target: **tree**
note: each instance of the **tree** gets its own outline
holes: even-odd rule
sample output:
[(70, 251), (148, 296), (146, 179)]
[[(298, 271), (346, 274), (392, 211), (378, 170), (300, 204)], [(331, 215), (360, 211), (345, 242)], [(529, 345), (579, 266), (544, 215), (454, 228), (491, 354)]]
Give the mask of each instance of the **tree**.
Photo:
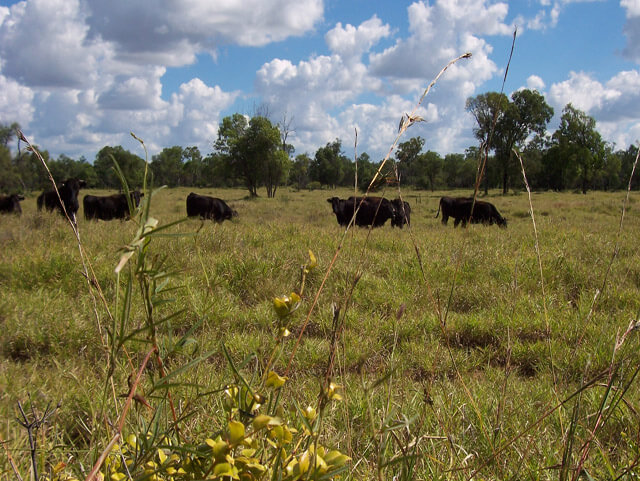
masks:
[(280, 150), (279, 149), (269, 153), (266, 156), (264, 169), (265, 167), (264, 181), (267, 192), (267, 196), (270, 198), (275, 197), (276, 191), (278, 186), (286, 182), (291, 168), (291, 161), (286, 151)]
[(118, 164), (130, 188), (136, 188), (142, 185), (145, 171), (145, 161), (138, 156), (126, 150), (121, 146), (111, 147), (106, 145), (96, 154), (96, 158), (94, 162), (94, 168), (99, 184), (105, 187), (120, 189), (121, 183), (116, 173), (114, 166), (114, 159)]
[(288, 169), (288, 156), (280, 149), (281, 139), (279, 128), (273, 125), (269, 119), (263, 116), (254, 116), (249, 120), (243, 115), (237, 113), (230, 117), (225, 117), (221, 123), (218, 132), (218, 138), (214, 146), (216, 150), (229, 164), (236, 175), (242, 178), (251, 196), (257, 196), (257, 190), (259, 186), (264, 184), (267, 188), (267, 194), (270, 198), (275, 194), (277, 186), (284, 180)]
[(225, 156), (217, 152), (212, 152), (203, 159), (203, 185), (215, 187), (235, 187), (243, 184), (241, 181), (235, 174), (230, 163), (227, 160)]
[(396, 159), (398, 163), (397, 166), (398, 175), (403, 183), (408, 184), (415, 184), (416, 180), (414, 170), (415, 166), (414, 165), (418, 158), (425, 144), (425, 140), (420, 137), (414, 137), (406, 141), (399, 144), (395, 154)]
[(12, 164), (10, 151), (8, 147), (0, 144), (0, 171), (3, 173), (0, 176), (0, 192), (10, 194), (23, 191), (23, 188), (20, 184), (20, 179), (16, 170)]
[(17, 132), (21, 127), (17, 122), (13, 122), (11, 125), (5, 124), (0, 124), (0, 146), (8, 147), (13, 138), (17, 136)]
[(460, 172), (465, 159), (463, 154), (451, 153), (444, 157), (442, 169), (445, 185), (449, 188), (461, 187), (459, 179)]
[(544, 189), (548, 188), (548, 184), (545, 175), (543, 159), (549, 147), (550, 139), (547, 135), (541, 135), (537, 134), (530, 140), (522, 151), (521, 156), (524, 166), (529, 186), (534, 189)]
[(319, 182), (324, 185), (334, 187), (341, 185), (346, 173), (348, 165), (350, 161), (342, 152), (340, 139), (337, 139), (333, 142), (327, 143), (324, 147), (320, 147), (316, 152), (314, 159), (310, 167), (310, 175), (311, 179)]
[(250, 160), (244, 158), (245, 153), (242, 149), (241, 140), (248, 126), (248, 118), (238, 113), (236, 113), (231, 116), (224, 117), (219, 126), (218, 133), (218, 138), (214, 145), (215, 157), (212, 157), (210, 165), (219, 161), (228, 166), (228, 174), (238, 176), (244, 176), (246, 170), (250, 178), (244, 179), (245, 183), (248, 187), (251, 195), (257, 195), (257, 185), (251, 190), (251, 184), (257, 184), (257, 179), (252, 183), (251, 168), (255, 166), (247, 165)]
[(595, 173), (602, 165), (605, 149), (605, 144), (596, 128), (596, 120), (585, 113), (569, 104), (564, 108), (559, 127), (553, 135), (553, 140), (557, 146), (562, 157), (562, 161), (574, 165), (579, 179), (580, 187), (583, 193), (587, 192)]
[(312, 161), (310, 157), (307, 153), (297, 155), (291, 167), (289, 179), (290, 183), (296, 186), (297, 189), (304, 189), (307, 185), (310, 179), (309, 172), (310, 165)]
[[(489, 92), (467, 100), (466, 108), (476, 119), (477, 126), (474, 130), (474, 135), (481, 141), (481, 145), (488, 145), (489, 149), (494, 150), (496, 162), (501, 174), (501, 181), (503, 193), (507, 193), (510, 186), (510, 179), (518, 169), (514, 160), (513, 147), (521, 147), (532, 133), (543, 134), (547, 124), (553, 115), (553, 110), (546, 102), (541, 94), (534, 90), (524, 89), (513, 93), (510, 100), (503, 94), (495, 92)], [(485, 193), (489, 185), (485, 183)]]
[(616, 151), (615, 153), (611, 144), (606, 143), (605, 145), (603, 159), (601, 168), (595, 173), (593, 184), (593, 188), (601, 189), (606, 191), (613, 190), (623, 187), (620, 181), (620, 173), (622, 166), (622, 160)]
[(165, 148), (158, 154), (153, 156), (150, 166), (154, 177), (154, 182), (158, 185), (166, 185), (170, 187), (174, 187), (182, 185), (183, 178), (183, 149), (179, 146), (174, 146), (169, 148)]
[[(20, 184), (25, 190), (29, 191), (40, 190), (51, 184), (43, 164), (35, 153), (29, 150), (23, 149), (17, 154), (13, 160)], [(42, 151), (38, 150), (48, 164), (50, 163), (48, 151)]]
[(206, 185), (206, 181), (204, 177), (204, 173), (205, 165), (201, 154), (197, 146), (184, 148), (182, 152), (183, 170), (183, 185), (202, 187)]
[(279, 129), (281, 138), (281, 150), (287, 153), (288, 157), (292, 157), (295, 150), (293, 146), (287, 143), (287, 140), (290, 134), (296, 132), (292, 125), (294, 117), (288, 117), (286, 111), (283, 115), (282, 120), (276, 125)]
[(442, 170), (443, 164), (443, 160), (437, 152), (432, 151), (428, 151), (419, 155), (415, 163), (413, 176), (416, 180), (415, 182), (416, 187), (424, 189), (428, 188), (433, 191), (436, 183), (436, 179)]
[[(634, 145), (630, 145), (626, 151), (618, 151), (617, 154), (621, 161), (620, 178), (620, 185), (625, 188), (628, 186), (631, 176), (632, 169), (638, 153), (638, 147)], [(636, 189), (640, 188), (640, 181), (638, 173), (637, 171), (631, 181), (632, 183), (631, 188)]]

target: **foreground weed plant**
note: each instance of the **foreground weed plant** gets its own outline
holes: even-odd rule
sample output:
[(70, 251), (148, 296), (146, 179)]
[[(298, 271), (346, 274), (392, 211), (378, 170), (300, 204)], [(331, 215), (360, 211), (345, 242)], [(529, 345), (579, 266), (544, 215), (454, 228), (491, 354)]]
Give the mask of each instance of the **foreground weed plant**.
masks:
[[(271, 369), (282, 353), (283, 341), (289, 334), (289, 322), (300, 305), (305, 277), (317, 264), (315, 257), (311, 251), (309, 262), (302, 267), (302, 281), (299, 291), (274, 299), (273, 304), (277, 317), (275, 346), (258, 385), (253, 386), (234, 363), (227, 349), (223, 348), (235, 379), (222, 390), (222, 404), (225, 418), (224, 430), (196, 445), (180, 441), (166, 434), (162, 436), (149, 432), (142, 436), (128, 434), (125, 443), (113, 445), (97, 478), (106, 481), (121, 481), (125, 479), (174, 480), (229, 479), (249, 480), (276, 479), (285, 481), (299, 479), (320, 480), (331, 479), (344, 471), (350, 458), (338, 451), (328, 449), (319, 442), (321, 412), (328, 402), (341, 400), (337, 386), (332, 384), (322, 394), (317, 408), (309, 406), (301, 410), (298, 406), (288, 417), (282, 406), (283, 388), (288, 380)], [(54, 476), (53, 481), (64, 481), (69, 479), (65, 473)]]
[[(208, 436), (194, 438), (182, 432), (182, 424), (195, 413), (188, 407), (206, 395), (196, 395), (195, 399), (183, 398), (189, 384), (181, 376), (207, 359), (213, 351), (194, 357), (196, 350), (188, 352), (183, 348), (196, 342), (191, 335), (196, 326), (177, 339), (172, 336), (171, 322), (184, 315), (184, 310), (171, 311), (172, 298), (182, 287), (174, 285), (179, 273), (172, 269), (170, 256), (154, 254), (154, 240), (160, 237), (189, 235), (170, 233), (169, 229), (179, 224), (180, 220), (163, 225), (150, 214), (151, 201), (158, 191), (147, 188), (145, 175), (144, 199), (139, 208), (129, 205), (132, 216), (138, 227), (133, 239), (123, 248), (115, 270), (117, 287), (114, 316), (105, 301), (105, 309), (110, 320), (103, 343), (108, 359), (100, 419), (111, 419), (110, 395), (125, 376), (129, 387), (124, 406), (117, 406), (118, 421), (105, 430), (94, 429), (91, 453), (93, 469), (87, 474), (80, 463), (58, 463), (48, 468), (47, 481), (71, 481), (79, 479), (106, 481), (139, 480), (164, 481), (220, 479), (249, 480), (276, 479), (285, 481), (298, 479), (319, 480), (332, 479), (346, 470), (349, 457), (322, 444), (320, 439), (322, 412), (332, 402), (340, 401), (339, 387), (332, 383), (320, 393), (316, 405), (302, 408), (292, 400), (286, 403), (288, 379), (276, 372), (295, 313), (301, 305), (307, 276), (318, 265), (315, 255), (309, 250), (309, 259), (301, 268), (300, 286), (295, 292), (273, 299), (275, 315), (273, 347), (265, 363), (253, 354), (260, 372), (245, 374), (247, 363), (237, 366), (226, 346), (221, 345), (232, 375), (223, 387), (205, 396), (220, 396), (217, 403), (223, 408), (211, 416), (219, 418), (217, 430)], [(128, 197), (129, 187), (116, 163), (114, 168)], [(133, 369), (137, 354), (146, 354), (139, 368)], [(140, 305), (141, 320), (134, 314)], [(93, 285), (99, 290), (98, 282), (93, 279)], [(186, 358), (185, 364), (175, 361)]]

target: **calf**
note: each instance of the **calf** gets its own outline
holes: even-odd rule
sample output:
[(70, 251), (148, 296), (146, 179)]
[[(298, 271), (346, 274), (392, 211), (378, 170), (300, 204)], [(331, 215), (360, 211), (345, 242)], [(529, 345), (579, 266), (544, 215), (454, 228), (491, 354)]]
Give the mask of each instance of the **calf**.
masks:
[(216, 221), (217, 223), (221, 223), (225, 220), (229, 220), (238, 215), (237, 211), (233, 210), (221, 199), (197, 194), (192, 192), (187, 196), (186, 203), (187, 215), (191, 217), (198, 216), (204, 219), (210, 219)]
[(20, 205), (20, 201), (24, 200), (24, 196), (17, 194), (13, 194), (8, 196), (0, 196), (0, 213), (12, 213), (18, 215), (22, 214), (21, 206)]
[[(130, 216), (129, 205), (125, 194), (120, 193), (108, 196), (102, 196), (86, 195), (83, 199), (84, 216), (86, 220), (98, 219), (106, 221), (116, 219), (125, 219)], [(143, 195), (137, 190), (130, 193), (131, 204), (134, 208), (138, 206)]]

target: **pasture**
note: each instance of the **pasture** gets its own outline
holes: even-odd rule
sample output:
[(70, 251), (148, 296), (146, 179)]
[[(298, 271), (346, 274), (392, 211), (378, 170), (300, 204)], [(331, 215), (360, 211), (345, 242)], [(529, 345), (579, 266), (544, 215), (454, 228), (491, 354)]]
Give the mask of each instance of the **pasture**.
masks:
[[(637, 192), (631, 193), (620, 231), (624, 193), (532, 193), (537, 239), (526, 193), (503, 196), (491, 191), (487, 197), (508, 220), (508, 229), (472, 224), (466, 229), (443, 226), (435, 216), (440, 195), (466, 195), (470, 192), (402, 191), (411, 208), (411, 228), (353, 228), (345, 235), (325, 199), (353, 195), (349, 190), (294, 191), (281, 188), (276, 198), (246, 199), (244, 190), (200, 189), (194, 191), (224, 199), (239, 216), (220, 224), (191, 218), (168, 229), (149, 244), (148, 258), (162, 264), (166, 285), (158, 308), (160, 317), (179, 312), (157, 328), (161, 348), (188, 333), (189, 344), (166, 360), (168, 370), (207, 352), (206, 360), (178, 374), (180, 382), (171, 391), (179, 413), (190, 413), (180, 422), (181, 435), (196, 443), (220, 430), (224, 419), (221, 394), (233, 375), (222, 345), (248, 378), (260, 375), (260, 364), (272, 351), (278, 324), (272, 301), (299, 288), (302, 267), (312, 250), (319, 264), (307, 275), (300, 308), (291, 316), (290, 332), (273, 369), (283, 375), (294, 352), (283, 393), (285, 411), (315, 403), (331, 352), (336, 353), (332, 380), (341, 387), (342, 400), (328, 405), (319, 438), (352, 458), (345, 479), (388, 479), (399, 473), (414, 479), (576, 479), (583, 472), (596, 479), (636, 479), (640, 454), (640, 392), (636, 377), (640, 364), (637, 329), (626, 333), (631, 321), (640, 318), (640, 211)], [(113, 385), (107, 385), (109, 318), (84, 276), (78, 245), (69, 225), (61, 216), (36, 212), (36, 193), (22, 201), (23, 217), (0, 216), (0, 443), (0, 478), (12, 478), (7, 451), (26, 477), (29, 461), (27, 433), (16, 421), (18, 400), (44, 410), (48, 402), (60, 406), (39, 434), (39, 461), (44, 470), (62, 460), (77, 477), (87, 473), (122, 408), (128, 375), (140, 366), (147, 347), (144, 339), (129, 339), (114, 368)], [(131, 242), (139, 228), (134, 221), (86, 222), (81, 206), (77, 221), (82, 244), (113, 315), (122, 310), (123, 280), (119, 288), (114, 270), (120, 258), (119, 249)], [(150, 214), (163, 225), (185, 218), (185, 199), (191, 189), (162, 189), (152, 196)], [(158, 392), (147, 399), (153, 409), (137, 406), (127, 417), (126, 432), (145, 426), (163, 398)], [(130, 317), (134, 327), (144, 322), (143, 298), (133, 298)], [(158, 377), (158, 365), (151, 366), (141, 380), (142, 390)], [(307, 323), (307, 314), (329, 268), (329, 274)], [(81, 190), (80, 199), (87, 193), (103, 195), (108, 192)], [(385, 197), (397, 198), (397, 191), (386, 191)]]

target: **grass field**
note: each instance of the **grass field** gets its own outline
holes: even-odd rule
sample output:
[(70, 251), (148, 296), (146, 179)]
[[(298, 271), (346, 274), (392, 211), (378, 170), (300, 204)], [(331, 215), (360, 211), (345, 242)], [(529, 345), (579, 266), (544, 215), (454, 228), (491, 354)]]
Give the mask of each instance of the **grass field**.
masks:
[[(220, 224), (189, 219), (172, 227), (150, 243), (146, 261), (159, 267), (154, 303), (156, 320), (177, 313), (158, 326), (156, 336), (169, 372), (206, 352), (206, 360), (176, 375), (171, 394), (180, 416), (181, 435), (197, 444), (225, 427), (222, 392), (234, 375), (221, 346), (248, 379), (258, 377), (275, 345), (278, 322), (272, 300), (300, 288), (301, 268), (313, 250), (319, 265), (307, 275), (300, 308), (291, 316), (290, 332), (273, 369), (287, 376), (282, 402), (285, 410), (314, 403), (326, 374), (329, 353), (336, 352), (332, 380), (342, 387), (342, 401), (331, 403), (324, 414), (320, 439), (352, 458), (345, 479), (391, 479), (395, 474), (410, 479), (573, 479), (585, 474), (595, 479), (638, 479), (640, 452), (640, 392), (636, 378), (640, 364), (637, 330), (627, 332), (631, 321), (639, 319), (640, 299), (640, 212), (637, 193), (631, 193), (620, 230), (624, 193), (533, 193), (536, 237), (527, 194), (482, 197), (495, 204), (509, 222), (508, 229), (473, 225), (466, 229), (443, 226), (435, 216), (441, 192), (402, 192), (412, 206), (411, 229), (352, 229), (346, 234), (337, 224), (327, 197), (352, 195), (350, 191), (279, 191), (276, 198), (247, 199), (243, 190), (202, 189), (197, 192), (224, 198), (240, 215), (231, 222)], [(18, 400), (43, 411), (49, 402), (61, 405), (38, 435), (41, 473), (63, 460), (78, 477), (87, 475), (121, 410), (128, 390), (127, 377), (138, 369), (148, 348), (148, 338), (133, 335), (116, 357), (109, 339), (117, 327), (84, 276), (78, 245), (69, 224), (59, 216), (36, 213), (35, 195), (22, 202), (23, 216), (0, 216), (0, 435), (5, 447), (0, 456), (0, 478), (12, 478), (9, 454), (26, 480), (30, 461), (26, 430), (16, 422)], [(79, 230), (82, 244), (114, 318), (122, 314), (125, 282), (114, 274), (121, 248), (133, 240), (138, 227), (134, 222), (86, 222), (79, 210)], [(163, 189), (152, 196), (150, 214), (163, 225), (184, 218), (187, 189)], [(166, 391), (151, 391), (147, 399), (152, 409), (139, 406), (128, 415), (125, 432), (140, 432), (166, 398)], [(128, 330), (144, 324), (144, 298), (133, 296)], [(158, 380), (160, 366), (151, 362), (140, 383), (142, 392)], [(327, 272), (328, 276), (308, 321), (307, 314)], [(113, 385), (108, 384), (110, 358), (113, 363)], [(182, 350), (171, 348), (183, 335)]]

